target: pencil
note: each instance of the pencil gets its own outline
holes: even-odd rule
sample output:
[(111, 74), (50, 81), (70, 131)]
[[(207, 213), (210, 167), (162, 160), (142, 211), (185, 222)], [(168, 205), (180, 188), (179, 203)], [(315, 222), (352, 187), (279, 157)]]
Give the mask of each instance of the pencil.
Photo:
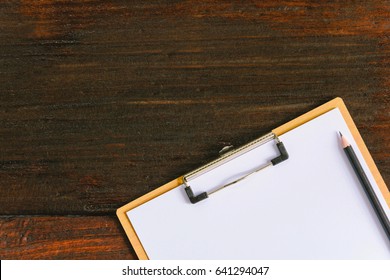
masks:
[(357, 157), (352, 147), (348, 141), (345, 136), (344, 136), (339, 132), (340, 134), (342, 146), (363, 188), (365, 192), (368, 197), (371, 204), (374, 209), (379, 220), (384, 229), (385, 232), (390, 242), (390, 223), (388, 218), (377, 197), (370, 182), (367, 177)]

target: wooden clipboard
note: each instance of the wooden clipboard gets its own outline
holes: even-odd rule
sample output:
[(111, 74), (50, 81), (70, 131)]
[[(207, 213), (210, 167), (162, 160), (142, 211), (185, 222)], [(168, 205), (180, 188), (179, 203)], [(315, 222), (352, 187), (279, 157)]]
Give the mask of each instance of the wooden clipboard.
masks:
[[(275, 135), (280, 136), (289, 131), (325, 113), (335, 108), (339, 109), (363, 156), (363, 157), (376, 181), (383, 196), (390, 208), (390, 193), (371, 156), (358, 130), (341, 98), (336, 98), (276, 128), (272, 131)], [(149, 259), (147, 254), (130, 221), (126, 214), (130, 210), (139, 206), (175, 188), (183, 184), (183, 176), (182, 176), (168, 183), (117, 209), (117, 215), (135, 251), (139, 259), (144, 260)]]

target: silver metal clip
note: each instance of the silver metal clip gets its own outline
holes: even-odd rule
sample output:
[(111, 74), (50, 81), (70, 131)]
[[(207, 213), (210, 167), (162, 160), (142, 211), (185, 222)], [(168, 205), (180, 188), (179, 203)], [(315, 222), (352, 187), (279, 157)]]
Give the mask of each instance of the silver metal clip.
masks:
[(227, 152), (232, 150), (233, 149), (233, 145), (226, 145), (228, 146), (224, 146), (219, 152), (220, 157), (221, 156)]
[[(280, 163), (288, 159), (289, 157), (288, 153), (283, 144), (275, 134), (271, 132), (237, 149), (231, 151), (231, 146), (227, 146), (230, 148), (227, 151), (225, 146), (221, 151), (224, 151), (222, 155), (217, 159), (187, 174), (183, 177), (185, 188), (186, 193), (192, 204), (194, 204), (209, 197), (211, 195), (223, 189), (233, 185), (262, 170), (266, 168)], [(278, 148), (280, 155), (272, 160), (268, 163), (233, 181), (217, 188), (209, 192), (203, 192), (195, 196), (188, 182), (193, 179), (214, 169), (237, 157), (254, 149), (272, 140), (275, 140), (277, 148)]]

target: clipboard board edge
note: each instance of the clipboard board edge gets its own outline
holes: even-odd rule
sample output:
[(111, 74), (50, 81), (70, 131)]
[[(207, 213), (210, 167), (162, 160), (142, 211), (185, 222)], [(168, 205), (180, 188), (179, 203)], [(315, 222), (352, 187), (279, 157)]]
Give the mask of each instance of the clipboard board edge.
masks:
[(117, 209), (116, 214), (125, 231), (125, 232), (131, 243), (137, 256), (141, 260), (147, 260), (149, 259), (145, 250), (133, 226), (126, 213), (132, 209), (133, 209), (152, 199), (153, 199), (183, 184), (183, 177), (179, 177), (156, 189), (140, 197)]
[[(341, 109), (343, 108), (347, 109), (343, 101), (340, 97), (337, 97), (319, 106), (303, 114), (272, 130), (272, 132), (279, 136), (280, 136), (289, 131), (296, 128), (296, 127), (300, 126), (309, 121), (323, 114), (324, 114), (333, 109), (338, 108), (341, 110), (339, 111), (345, 111)], [(343, 117), (345, 117), (344, 114), (343, 112)]]

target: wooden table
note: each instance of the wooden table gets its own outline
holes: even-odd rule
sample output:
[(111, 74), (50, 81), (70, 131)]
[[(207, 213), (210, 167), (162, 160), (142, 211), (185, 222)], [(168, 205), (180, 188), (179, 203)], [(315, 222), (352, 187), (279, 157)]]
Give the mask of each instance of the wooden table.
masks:
[(0, 259), (132, 259), (136, 256), (115, 215), (117, 208), (214, 158), (222, 147), (228, 144), (242, 144), (337, 96), (343, 97), (386, 183), (390, 178), (390, 4), (387, 0), (355, 1), (348, 4), (338, 1), (209, 1), (41, 0), (37, 1), (0, 0)]

